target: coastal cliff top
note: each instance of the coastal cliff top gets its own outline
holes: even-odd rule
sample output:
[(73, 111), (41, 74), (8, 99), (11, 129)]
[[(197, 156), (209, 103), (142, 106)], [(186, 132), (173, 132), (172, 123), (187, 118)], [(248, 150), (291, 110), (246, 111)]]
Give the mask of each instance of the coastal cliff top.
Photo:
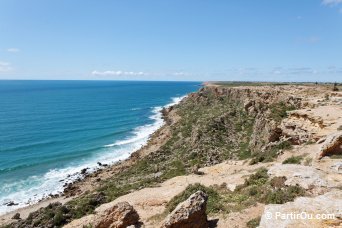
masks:
[[(148, 227), (160, 227), (167, 214), (171, 212), (179, 202), (198, 190), (202, 190), (209, 194), (207, 211), (210, 221), (218, 220), (217, 227), (245, 227), (249, 223), (260, 223), (262, 227), (284, 226), (280, 221), (266, 221), (265, 213), (290, 209), (294, 211), (311, 209), (309, 204), (303, 206), (298, 199), (313, 202), (322, 207), (328, 205), (326, 213), (342, 208), (339, 202), (342, 164), (341, 152), (342, 138), (342, 90), (339, 86), (337, 91), (333, 91), (333, 85), (309, 84), (263, 84), (245, 83), (239, 84), (205, 83), (203, 88), (187, 97), (179, 104), (163, 110), (165, 125), (152, 135), (148, 145), (133, 154), (130, 159), (92, 174), (88, 174), (85, 179), (67, 188), (64, 196), (70, 200), (62, 206), (58, 204), (51, 206), (53, 209), (62, 210), (60, 224), (70, 228), (94, 225), (94, 221), (101, 223), (107, 215), (118, 203), (127, 202), (134, 207), (140, 217), (140, 221)], [(55, 222), (45, 216), (50, 213), (51, 208), (47, 207), (34, 214), (39, 220), (30, 218), (17, 222), (18, 227), (36, 227), (32, 224), (38, 223), (43, 225)], [(300, 221), (291, 221), (293, 226), (301, 226)], [(323, 227), (321, 221), (311, 227)], [(8, 216), (5, 222), (14, 221)]]

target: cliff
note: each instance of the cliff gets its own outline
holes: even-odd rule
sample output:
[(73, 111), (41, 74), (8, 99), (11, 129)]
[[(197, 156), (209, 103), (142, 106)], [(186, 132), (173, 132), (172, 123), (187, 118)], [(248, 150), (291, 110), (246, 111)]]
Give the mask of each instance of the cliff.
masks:
[[(147, 146), (132, 154), (130, 159), (92, 174), (86, 175), (85, 179), (68, 187), (63, 197), (70, 198), (65, 204), (55, 203), (32, 214), (25, 219), (11, 224), (10, 227), (57, 227), (69, 224), (65, 227), (97, 226), (93, 221), (99, 221), (108, 215), (107, 211), (118, 203), (127, 202), (131, 204), (140, 216), (140, 222), (148, 227), (160, 227), (168, 214), (175, 209), (174, 203), (185, 199), (198, 190), (205, 192), (208, 196), (207, 210), (211, 224), (221, 227), (233, 224), (237, 227), (253, 226), (259, 223), (260, 215), (262, 227), (271, 227), (273, 223), (262, 216), (263, 210), (271, 211), (274, 204), (295, 208), (297, 197), (308, 197), (313, 200), (321, 195), (334, 191), (340, 191), (342, 181), (340, 173), (341, 168), (341, 144), (339, 136), (342, 124), (341, 92), (334, 92), (323, 86), (299, 85), (242, 86), (216, 85), (209, 84), (195, 93), (191, 94), (180, 103), (162, 111), (166, 124), (152, 136)], [(319, 160), (321, 147), (329, 148), (323, 159)], [(341, 193), (329, 195), (331, 201)], [(333, 210), (340, 209), (334, 204)], [(337, 134), (332, 139), (331, 134)]]

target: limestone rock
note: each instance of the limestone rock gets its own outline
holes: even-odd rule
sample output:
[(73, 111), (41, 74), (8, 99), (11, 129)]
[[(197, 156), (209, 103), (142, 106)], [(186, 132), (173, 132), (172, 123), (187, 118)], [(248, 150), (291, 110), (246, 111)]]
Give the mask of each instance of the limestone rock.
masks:
[(330, 167), (337, 173), (342, 173), (342, 162), (337, 162)]
[(202, 191), (198, 191), (193, 194), (185, 201), (179, 204), (168, 216), (161, 227), (165, 228), (207, 228), (208, 224), (206, 212), (206, 207), (208, 196)]
[(95, 227), (96, 228), (125, 228), (132, 225), (137, 225), (139, 222), (139, 216), (135, 209), (128, 203), (126, 202), (120, 202), (111, 208), (107, 210), (106, 210), (104, 215), (99, 217), (99, 221), (96, 222)]
[(323, 187), (327, 187), (328, 185), (327, 181), (324, 178), (324, 174), (320, 171), (312, 167), (294, 164), (276, 164), (269, 169), (268, 174), (271, 176), (282, 177), (282, 176), (286, 177), (285, 185), (289, 185), (293, 186), (298, 185), (306, 189), (308, 189), (312, 186)]
[(297, 110), (289, 112), (289, 117), (283, 120), (280, 127), (283, 135), (290, 139), (291, 143), (297, 145), (305, 143), (315, 139), (317, 134), (320, 130), (324, 126), (322, 118), (312, 115), (306, 110)]
[(263, 215), (262, 215), (259, 227), (262, 228), (271, 228), (275, 227), (280, 228), (298, 228), (311, 227), (315, 228), (328, 227), (339, 227), (342, 225), (342, 221), (339, 217), (342, 210), (342, 190), (336, 190), (313, 198), (305, 197), (298, 197), (294, 202), (290, 202), (283, 204), (276, 204), (266, 205)]
[(342, 154), (342, 131), (339, 131), (335, 133), (328, 136), (325, 141), (322, 145), (319, 152), (319, 159), (323, 158), (325, 156), (333, 154)]

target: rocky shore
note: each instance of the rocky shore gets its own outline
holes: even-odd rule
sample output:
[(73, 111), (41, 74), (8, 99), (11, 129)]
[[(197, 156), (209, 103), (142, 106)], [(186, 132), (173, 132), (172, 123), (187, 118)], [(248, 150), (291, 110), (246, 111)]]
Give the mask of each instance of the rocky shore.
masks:
[[(160, 227), (301, 227), (308, 224), (312, 227), (334, 227), (342, 225), (341, 215), (342, 161), (342, 92), (332, 90), (329, 86), (319, 85), (261, 85), (207, 84), (196, 93), (191, 94), (177, 105), (163, 110), (165, 125), (152, 135), (147, 145), (132, 154), (130, 158), (109, 167), (104, 164), (98, 164), (102, 168), (93, 173), (83, 170), (84, 179), (67, 186), (63, 195), (0, 217), (0, 223), (7, 227), (125, 227), (129, 226)], [(303, 211), (313, 214), (334, 214), (326, 219), (270, 219), (266, 215), (280, 213), (299, 213)]]

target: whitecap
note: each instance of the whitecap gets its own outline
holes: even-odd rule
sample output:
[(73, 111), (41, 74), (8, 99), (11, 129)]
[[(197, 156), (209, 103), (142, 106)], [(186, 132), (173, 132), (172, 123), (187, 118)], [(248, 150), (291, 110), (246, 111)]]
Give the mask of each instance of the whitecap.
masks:
[[(127, 159), (133, 152), (139, 149), (147, 143), (149, 137), (164, 124), (161, 111), (164, 108), (159, 106), (157, 107), (153, 107), (152, 114), (149, 118), (154, 121), (152, 123), (141, 126), (134, 129), (131, 136), (123, 140), (119, 140), (113, 143), (104, 146), (106, 151), (104, 153), (98, 154), (77, 164), (72, 164), (66, 168), (49, 170), (48, 172), (41, 176), (32, 176), (25, 180), (22, 180), (2, 186), (2, 189), (12, 189), (15, 184), (18, 191), (0, 196), (0, 215), (1, 215), (19, 208), (34, 204), (51, 195), (62, 193), (66, 185), (84, 177), (80, 173), (81, 170), (87, 168), (87, 172), (91, 173), (100, 168), (97, 163), (98, 162), (109, 165), (121, 160)], [(185, 96), (172, 98), (172, 102), (164, 106), (165, 108), (178, 104)], [(14, 201), (14, 203), (18, 203), (18, 205), (10, 206), (5, 205), (10, 201)]]

